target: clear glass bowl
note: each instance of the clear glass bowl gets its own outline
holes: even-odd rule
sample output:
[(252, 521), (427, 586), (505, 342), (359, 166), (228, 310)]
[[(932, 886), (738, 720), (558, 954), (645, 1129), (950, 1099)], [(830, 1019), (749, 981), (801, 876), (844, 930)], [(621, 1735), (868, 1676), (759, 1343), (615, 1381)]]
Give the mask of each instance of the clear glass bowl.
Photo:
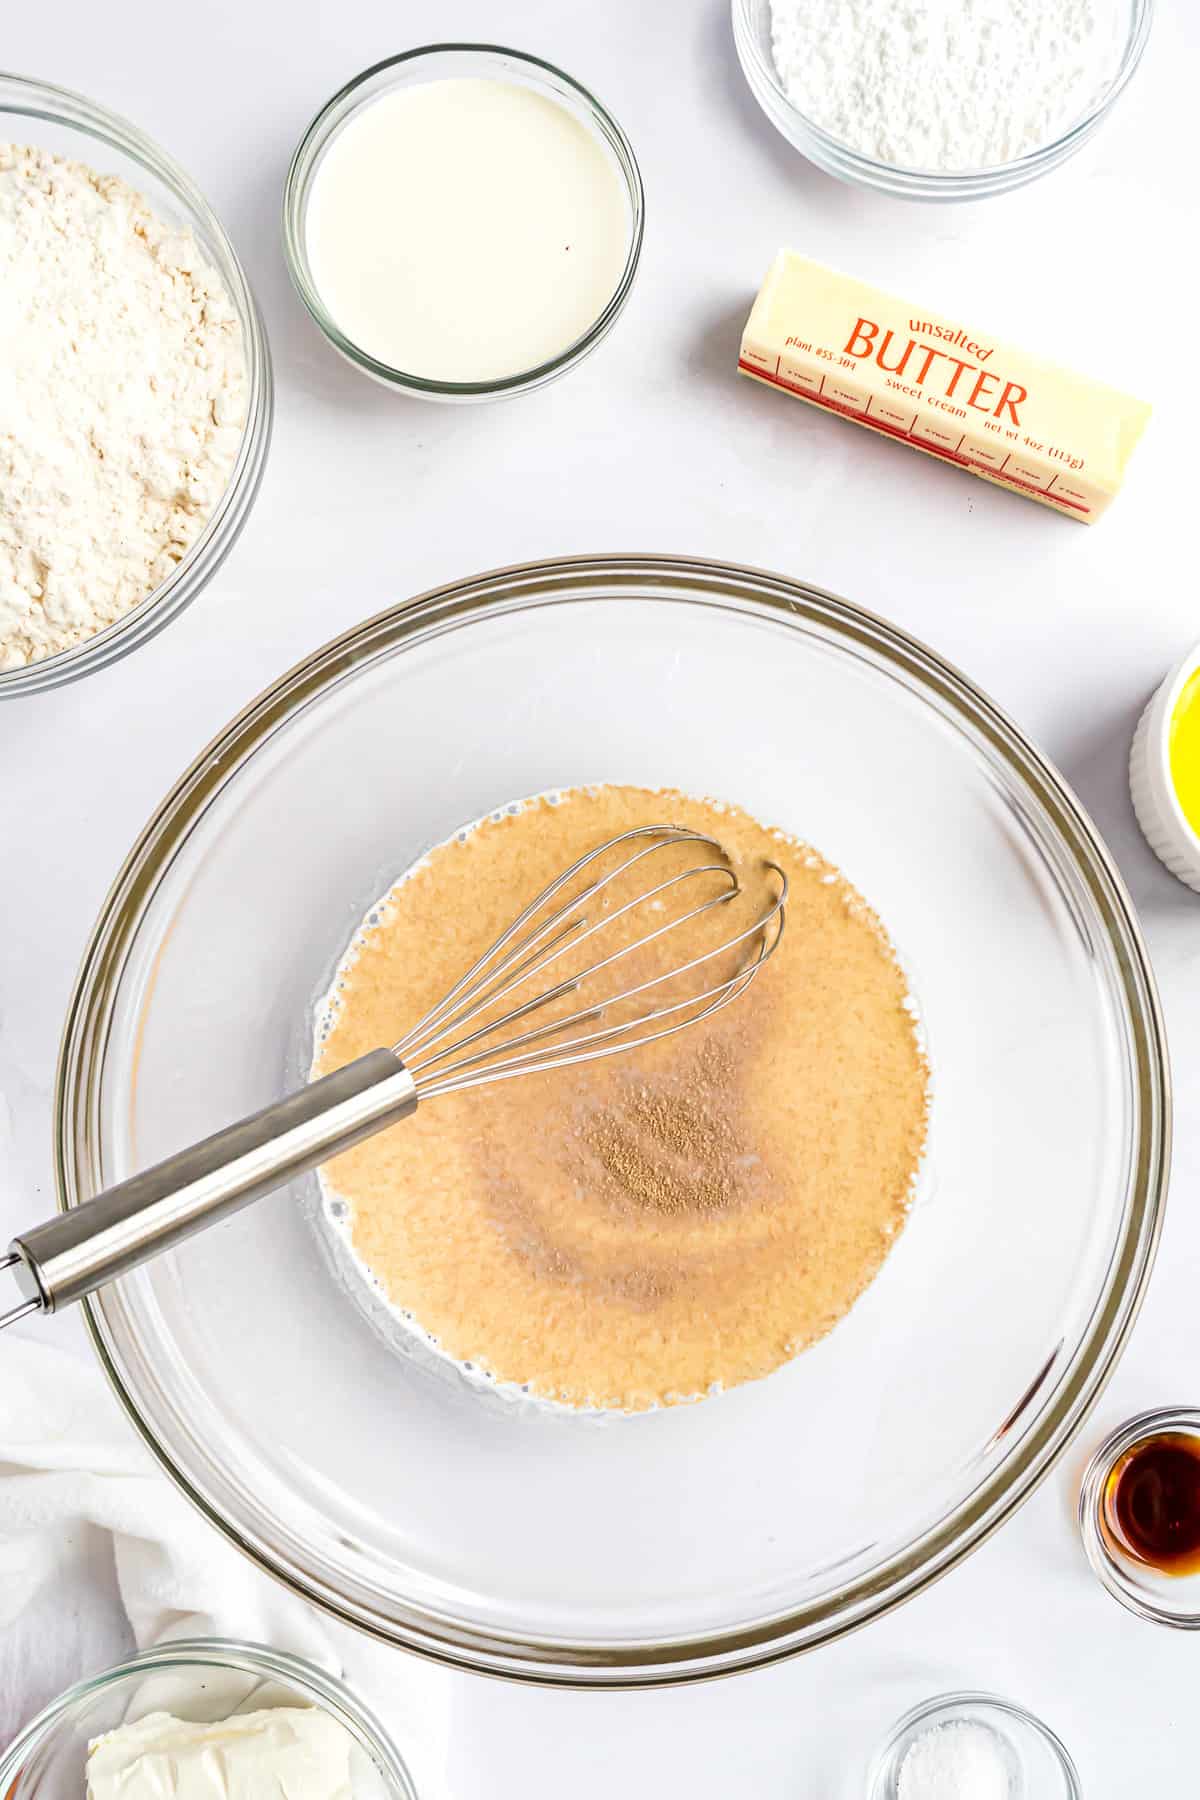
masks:
[(930, 201), (951, 201), (981, 199), (1017, 188), (1061, 165), (1088, 141), (1122, 93), (1141, 59), (1151, 26), (1154, 0), (1128, 0), (1129, 31), (1123, 56), (1101, 101), (1060, 138), (1019, 159), (985, 168), (960, 171), (910, 169), (878, 162), (829, 134), (792, 104), (779, 79), (772, 51), (771, 0), (732, 0), (733, 31), (737, 54), (749, 86), (766, 116), (792, 145), (821, 169), (843, 181), (901, 197)]
[(867, 1785), (868, 1800), (898, 1800), (900, 1770), (909, 1748), (925, 1732), (939, 1726), (970, 1723), (984, 1726), (994, 1733), (1009, 1765), (1010, 1800), (1082, 1800), (1082, 1790), (1073, 1761), (1058, 1736), (1035, 1715), (1015, 1703), (985, 1693), (965, 1691), (938, 1696), (913, 1708), (897, 1722), (876, 1759)]
[(316, 1228), (316, 1180), (302, 1181), (112, 1286), (86, 1307), (97, 1350), (133, 1420), (181, 1488), (233, 1541), (300, 1594), (380, 1637), (468, 1667), (553, 1682), (646, 1684), (730, 1671), (828, 1641), (925, 1586), (1010, 1515), (1069, 1442), (1114, 1364), (1147, 1281), (1165, 1189), (1170, 1101), (1162, 1028), (1142, 939), (1114, 865), (1069, 789), (1009, 721), (962, 676), (893, 626), (796, 581), (705, 561), (617, 556), (535, 564), (459, 583), (365, 622), (281, 679), (208, 747), (149, 824), (108, 898), (85, 958), (65, 1029), (57, 1093), (57, 1179), (66, 1206), (305, 1080), (315, 1007), (356, 924), (393, 877), (456, 827), (518, 796), (595, 780), (659, 784), (729, 799), (817, 844), (879, 909), (910, 972), (931, 1045), (934, 1093), (930, 1164), (914, 1214), (878, 1278), (833, 1335), (771, 1376), (697, 1405), (602, 1419), (523, 1410), (395, 1353), (339, 1284)]
[(81, 1800), (86, 1788), (85, 1769), (89, 1740), (158, 1709), (189, 1721), (213, 1722), (237, 1713), (284, 1706), (316, 1706), (343, 1726), (351, 1740), (351, 1774), (355, 1800), (416, 1800), (416, 1791), (401, 1756), (373, 1714), (340, 1681), (298, 1657), (261, 1646), (222, 1639), (191, 1639), (168, 1643), (143, 1652), (67, 1690), (19, 1733), (0, 1757), (0, 1794), (7, 1800)]
[(1124, 1550), (1107, 1527), (1105, 1517), (1105, 1491), (1110, 1473), (1127, 1453), (1146, 1440), (1169, 1434), (1200, 1440), (1200, 1408), (1167, 1407), (1138, 1414), (1111, 1433), (1097, 1449), (1089, 1463), (1081, 1485), (1078, 1513), (1079, 1529), (1090, 1565), (1108, 1592), (1136, 1615), (1152, 1622), (1186, 1630), (1200, 1630), (1200, 1573), (1172, 1575), (1152, 1568)]
[[(334, 95), (309, 126), (292, 159), (285, 186), (283, 212), (285, 254), (292, 280), (302, 301), (331, 345), (356, 367), (384, 385), (424, 399), (447, 402), (485, 402), (531, 391), (561, 376), (588, 356), (609, 332), (629, 297), (640, 257), (644, 222), (644, 192), (639, 169), (626, 133), (593, 95), (560, 69), (533, 56), (495, 45), (448, 43), (417, 48), (381, 62), (361, 73)], [(386, 93), (444, 78), (489, 79), (519, 84), (566, 108), (603, 146), (625, 192), (628, 210), (628, 251), (622, 276), (606, 307), (584, 335), (548, 362), (502, 379), (468, 383), (439, 381), (400, 371), (376, 359), (346, 336), (324, 304), (310, 268), (307, 244), (307, 207), (313, 183), (325, 151), (349, 120)]]
[(0, 139), (32, 144), (116, 175), (141, 192), (157, 215), (190, 229), (213, 267), (220, 273), (241, 323), (247, 370), (247, 415), (237, 459), (225, 491), (200, 535), (168, 577), (141, 602), (113, 624), (73, 648), (0, 675), (0, 698), (40, 692), (101, 669), (146, 642), (191, 603), (220, 567), (241, 531), (257, 496), (269, 444), (273, 411), (272, 373), (266, 336), (250, 286), (229, 238), (194, 183), (173, 159), (130, 122), (80, 95), (34, 80), (0, 73)]

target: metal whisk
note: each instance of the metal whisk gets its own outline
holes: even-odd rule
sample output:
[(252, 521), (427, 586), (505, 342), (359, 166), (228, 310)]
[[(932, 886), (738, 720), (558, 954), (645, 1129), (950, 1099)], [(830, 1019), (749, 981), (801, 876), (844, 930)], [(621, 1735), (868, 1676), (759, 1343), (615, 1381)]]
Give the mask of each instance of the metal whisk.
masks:
[[(664, 825), (631, 830), (592, 849), (541, 892), (454, 986), (396, 1045), (371, 1051), (354, 1062), (14, 1239), (0, 1266), (13, 1272), (22, 1298), (0, 1317), (0, 1328), (32, 1313), (57, 1311), (378, 1131), (410, 1115), (420, 1103), (475, 1087), (636, 1049), (703, 1020), (742, 994), (778, 945), (784, 931), (787, 879), (772, 863), (777, 891), (748, 924), (657, 972), (638, 967), (675, 932), (712, 914), (714, 922), (742, 890), (719, 841), (684, 828)], [(614, 927), (648, 910), (655, 922), (610, 949)], [(630, 898), (614, 898), (614, 889), (635, 870), (649, 878)], [(530, 1026), (531, 1016), (560, 1006), (564, 1010)]]

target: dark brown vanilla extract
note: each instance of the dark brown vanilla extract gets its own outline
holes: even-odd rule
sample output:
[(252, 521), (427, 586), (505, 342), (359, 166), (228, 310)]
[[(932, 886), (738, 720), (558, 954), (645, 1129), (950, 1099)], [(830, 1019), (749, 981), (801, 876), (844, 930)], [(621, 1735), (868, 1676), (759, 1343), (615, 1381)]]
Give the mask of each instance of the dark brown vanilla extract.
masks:
[(1168, 1575), (1187, 1575), (1200, 1572), (1200, 1438), (1177, 1431), (1150, 1437), (1132, 1447), (1116, 1462), (1105, 1483), (1102, 1512), (1105, 1529), (1116, 1547), (1139, 1562)]

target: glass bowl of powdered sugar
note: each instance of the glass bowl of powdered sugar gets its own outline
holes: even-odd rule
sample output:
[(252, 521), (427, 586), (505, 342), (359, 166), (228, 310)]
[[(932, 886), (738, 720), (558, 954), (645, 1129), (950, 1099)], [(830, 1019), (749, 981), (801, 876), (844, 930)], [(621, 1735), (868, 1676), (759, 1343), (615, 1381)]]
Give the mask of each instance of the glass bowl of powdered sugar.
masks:
[(149, 639), (193, 600), (219, 567), (245, 522), (259, 487), (270, 436), (273, 386), (266, 337), (245, 273), (216, 216), (185, 172), (134, 125), (83, 97), (33, 80), (0, 74), (0, 288), (6, 301), (0, 347), (0, 514), (0, 698), (38, 692), (102, 668)]
[(908, 198), (938, 201), (981, 199), (1022, 185), (1062, 164), (1092, 136), (1125, 88), (1139, 63), (1150, 29), (1154, 0), (1064, 0), (1053, 8), (1012, 0), (986, 6), (967, 0), (939, 0), (920, 8), (897, 8), (891, 0), (732, 0), (733, 31), (740, 63), (757, 101), (776, 128), (813, 163), (844, 181)]

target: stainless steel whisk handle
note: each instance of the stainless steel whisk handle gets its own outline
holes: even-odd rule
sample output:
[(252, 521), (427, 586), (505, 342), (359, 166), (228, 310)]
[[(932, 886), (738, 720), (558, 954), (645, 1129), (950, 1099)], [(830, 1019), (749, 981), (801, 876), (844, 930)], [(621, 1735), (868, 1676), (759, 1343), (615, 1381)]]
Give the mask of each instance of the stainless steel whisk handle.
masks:
[(415, 1111), (418, 1102), (414, 1079), (395, 1052), (381, 1048), (125, 1181), (77, 1207), (15, 1238), (0, 1266), (12, 1265), (24, 1298), (19, 1307), (0, 1315), (0, 1327), (34, 1311), (52, 1312), (79, 1299), (336, 1154)]

